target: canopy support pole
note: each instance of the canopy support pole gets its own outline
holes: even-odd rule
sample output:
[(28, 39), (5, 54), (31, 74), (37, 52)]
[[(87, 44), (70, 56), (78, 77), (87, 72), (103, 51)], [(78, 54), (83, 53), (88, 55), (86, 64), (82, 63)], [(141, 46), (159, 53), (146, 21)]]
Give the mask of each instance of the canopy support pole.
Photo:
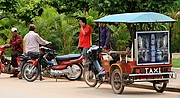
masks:
[(171, 59), (172, 57), (172, 31), (173, 23), (170, 23), (170, 27), (169, 34), (170, 32), (169, 37), (170, 35), (169, 40), (170, 41), (169, 44), (170, 56)]

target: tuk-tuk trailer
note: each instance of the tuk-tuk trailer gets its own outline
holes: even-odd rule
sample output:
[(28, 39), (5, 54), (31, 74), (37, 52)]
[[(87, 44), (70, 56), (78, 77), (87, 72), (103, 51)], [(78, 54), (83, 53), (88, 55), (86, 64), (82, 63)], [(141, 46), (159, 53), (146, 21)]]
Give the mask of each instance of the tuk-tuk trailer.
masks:
[[(151, 12), (139, 12), (135, 13), (130, 13), (116, 14), (103, 17), (97, 20), (94, 21), (97, 23), (122, 23), (126, 24), (131, 36), (131, 42), (132, 40), (131, 48), (130, 52), (126, 51), (111, 51), (108, 53), (113, 53), (118, 54), (119, 61), (115, 63), (110, 63), (111, 59), (108, 59), (107, 57), (102, 60), (102, 66), (103, 64), (105, 70), (109, 75), (110, 81), (109, 81), (112, 87), (113, 91), (117, 94), (121, 94), (123, 91), (125, 86), (129, 84), (131, 84), (135, 82), (151, 82), (153, 85), (154, 89), (158, 92), (162, 93), (165, 89), (170, 78), (176, 78), (176, 73), (171, 70), (172, 65), (173, 67), (172, 60), (171, 45), (172, 27), (175, 20), (165, 15), (159, 13)], [(168, 28), (162, 29), (157, 28), (157, 26), (163, 24), (168, 25)]]

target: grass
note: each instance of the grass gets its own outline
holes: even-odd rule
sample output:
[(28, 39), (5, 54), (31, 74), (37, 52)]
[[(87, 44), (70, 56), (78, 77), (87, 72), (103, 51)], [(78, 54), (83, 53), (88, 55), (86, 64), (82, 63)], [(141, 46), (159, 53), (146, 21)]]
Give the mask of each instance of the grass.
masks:
[(172, 60), (173, 66), (175, 68), (180, 68), (180, 58), (177, 58)]

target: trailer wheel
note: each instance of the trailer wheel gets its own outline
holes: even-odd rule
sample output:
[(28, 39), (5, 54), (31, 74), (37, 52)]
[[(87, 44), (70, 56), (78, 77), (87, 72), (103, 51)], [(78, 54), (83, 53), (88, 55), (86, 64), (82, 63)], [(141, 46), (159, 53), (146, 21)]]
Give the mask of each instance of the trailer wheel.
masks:
[(161, 93), (166, 89), (167, 83), (166, 81), (163, 82), (155, 81), (154, 80), (153, 85), (154, 89), (159, 93)]
[(119, 69), (114, 69), (116, 70), (113, 70), (111, 77), (111, 85), (113, 90), (115, 94), (121, 94), (122, 93), (124, 89), (124, 85), (122, 75)]

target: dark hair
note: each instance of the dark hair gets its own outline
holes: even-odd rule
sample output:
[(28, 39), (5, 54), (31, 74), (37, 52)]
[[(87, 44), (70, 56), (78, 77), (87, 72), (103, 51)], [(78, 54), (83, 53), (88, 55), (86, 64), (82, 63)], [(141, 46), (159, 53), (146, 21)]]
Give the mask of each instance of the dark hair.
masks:
[(36, 27), (34, 24), (30, 24), (29, 27), (29, 31), (35, 31)]
[(85, 17), (79, 17), (79, 21), (80, 20), (84, 23), (86, 24), (87, 22)]

